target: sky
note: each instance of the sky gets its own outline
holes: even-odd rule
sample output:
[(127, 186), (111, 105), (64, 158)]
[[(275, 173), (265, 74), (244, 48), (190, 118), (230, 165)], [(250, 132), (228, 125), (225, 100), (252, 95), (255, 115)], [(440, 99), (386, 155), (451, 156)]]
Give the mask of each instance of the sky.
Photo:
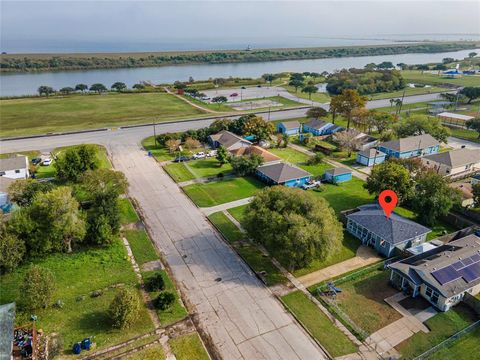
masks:
[(323, 46), (354, 42), (361, 38), (375, 39), (380, 43), (386, 39), (448, 39), (473, 38), (480, 33), (480, 1), (261, 1), (75, 1), (1, 1), (1, 50), (9, 52), (35, 52), (177, 50), (215, 48), (235, 48), (248, 46), (264, 47)]

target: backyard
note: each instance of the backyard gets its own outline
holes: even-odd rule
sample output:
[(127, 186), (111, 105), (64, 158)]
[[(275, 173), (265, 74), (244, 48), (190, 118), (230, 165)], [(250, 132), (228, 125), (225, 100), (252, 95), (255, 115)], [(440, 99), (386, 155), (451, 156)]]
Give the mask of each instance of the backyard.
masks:
[(278, 156), (287, 162), (289, 162), (311, 173), (314, 177), (318, 177), (323, 175), (326, 170), (332, 168), (332, 166), (323, 162), (318, 164), (311, 165), (307, 164), (307, 160), (311, 157), (294, 149), (286, 147), (288, 148), (277, 148), (269, 149), (269, 151)]
[(472, 354), (478, 354), (480, 351), (480, 326), (477, 329), (455, 341), (452, 345), (437, 352), (428, 357), (429, 360), (470, 360)]

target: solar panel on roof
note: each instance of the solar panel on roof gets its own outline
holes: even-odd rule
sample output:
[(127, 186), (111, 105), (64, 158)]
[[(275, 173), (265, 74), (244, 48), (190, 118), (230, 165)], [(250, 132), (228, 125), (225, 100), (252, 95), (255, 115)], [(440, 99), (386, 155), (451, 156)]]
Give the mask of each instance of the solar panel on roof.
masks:
[(478, 254), (475, 254), (469, 258), (471, 259), (475, 262), (479, 262), (480, 260), (480, 255)]
[(464, 267), (463, 263), (460, 261), (456, 262), (451, 265), (455, 270), (458, 270)]
[(469, 258), (466, 258), (462, 260), (462, 263), (466, 266), (473, 264), (474, 262), (473, 260)]
[(471, 282), (480, 278), (480, 263), (475, 263), (458, 271), (467, 282)]
[(432, 274), (438, 282), (442, 285), (446, 284), (459, 278), (462, 277), (452, 266), (448, 266), (439, 270), (432, 272)]

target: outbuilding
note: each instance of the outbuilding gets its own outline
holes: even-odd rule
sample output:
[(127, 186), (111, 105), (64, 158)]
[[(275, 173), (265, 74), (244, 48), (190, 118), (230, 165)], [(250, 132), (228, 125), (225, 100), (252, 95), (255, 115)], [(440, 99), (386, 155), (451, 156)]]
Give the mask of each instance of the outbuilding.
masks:
[(384, 162), (386, 158), (386, 154), (381, 151), (378, 150), (373, 148), (370, 148), (370, 149), (362, 151), (358, 153), (356, 159), (357, 163), (367, 166), (371, 166), (382, 163)]
[(289, 187), (299, 187), (310, 181), (312, 174), (291, 164), (279, 162), (280, 163), (275, 163), (263, 165), (257, 168), (256, 174), (261, 180), (270, 185), (283, 185)]
[(344, 130), (344, 128), (329, 122), (317, 119), (313, 119), (308, 122), (303, 124), (303, 133), (310, 133), (315, 136), (330, 135), (340, 131)]
[(281, 134), (292, 135), (299, 135), (301, 132), (301, 126), (300, 122), (296, 121), (290, 121), (286, 122), (282, 122), (278, 123), (277, 128), (277, 132)]
[(346, 168), (338, 167), (336, 168), (330, 169), (325, 171), (324, 177), (325, 181), (336, 184), (336, 183), (340, 183), (348, 181), (352, 179), (352, 171)]

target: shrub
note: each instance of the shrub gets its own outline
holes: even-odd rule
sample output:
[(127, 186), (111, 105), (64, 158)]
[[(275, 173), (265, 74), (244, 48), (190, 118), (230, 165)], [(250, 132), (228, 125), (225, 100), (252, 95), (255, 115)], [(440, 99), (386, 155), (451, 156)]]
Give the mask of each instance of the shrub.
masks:
[(134, 290), (130, 289), (124, 288), (117, 294), (110, 305), (109, 310), (109, 315), (111, 318), (113, 328), (118, 328), (122, 329), (127, 328), (133, 324), (138, 317), (140, 308), (140, 302), (137, 295)]
[(154, 301), (154, 307), (160, 310), (165, 310), (172, 306), (172, 305), (175, 300), (175, 296), (172, 292), (164, 291), (166, 292), (161, 292), (158, 296)]
[(7, 233), (6, 230), (0, 230), (0, 273), (4, 273), (9, 272), (16, 268), (22, 261), (26, 250), (24, 241), (17, 238), (15, 235)]
[(145, 285), (147, 290), (151, 292), (164, 290), (165, 286), (165, 283), (161, 273), (156, 273), (155, 275), (148, 279), (148, 280)]
[(34, 310), (47, 307), (51, 303), (53, 294), (55, 289), (55, 280), (53, 275), (50, 270), (42, 268), (36, 265), (34, 265), (29, 269), (24, 278), (20, 289), (21, 297), (19, 301), (21, 307), (28, 310)]

